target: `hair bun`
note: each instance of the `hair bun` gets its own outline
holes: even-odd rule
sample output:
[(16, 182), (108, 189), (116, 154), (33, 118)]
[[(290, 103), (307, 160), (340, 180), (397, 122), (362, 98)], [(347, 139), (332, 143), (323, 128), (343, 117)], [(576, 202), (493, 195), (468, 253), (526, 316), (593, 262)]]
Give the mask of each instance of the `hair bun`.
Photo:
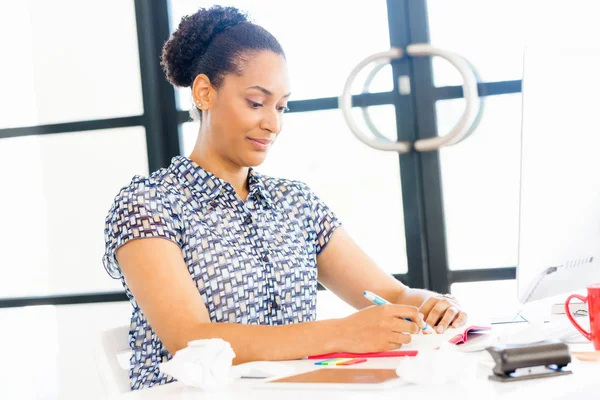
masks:
[(204, 54), (215, 35), (231, 27), (248, 21), (247, 15), (236, 8), (232, 7), (213, 6), (209, 9), (201, 8), (194, 14), (183, 17), (177, 29), (167, 41), (162, 49), (161, 64), (165, 72), (168, 81), (172, 84), (179, 87), (188, 87), (193, 85), (192, 67), (196, 60)]

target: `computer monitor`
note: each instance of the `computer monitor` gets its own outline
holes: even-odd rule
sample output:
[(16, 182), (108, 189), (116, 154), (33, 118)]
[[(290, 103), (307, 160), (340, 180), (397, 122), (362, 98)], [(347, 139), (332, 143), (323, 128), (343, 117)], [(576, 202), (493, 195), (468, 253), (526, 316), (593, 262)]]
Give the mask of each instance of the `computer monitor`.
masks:
[(600, 282), (600, 49), (583, 48), (526, 48), (524, 55), (522, 118), (520, 209), (517, 280), (519, 302), (523, 303), (582, 289), (592, 283)]

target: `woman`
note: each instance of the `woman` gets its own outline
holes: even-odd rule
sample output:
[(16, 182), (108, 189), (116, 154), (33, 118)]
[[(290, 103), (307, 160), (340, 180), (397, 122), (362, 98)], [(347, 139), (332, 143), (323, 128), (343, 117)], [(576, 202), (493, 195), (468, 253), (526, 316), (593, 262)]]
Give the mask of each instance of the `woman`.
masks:
[[(103, 265), (112, 276), (121, 280), (134, 308), (131, 323), (130, 344), (133, 350), (130, 374), (132, 390), (169, 382), (173, 379), (160, 373), (157, 364), (167, 360), (191, 340), (218, 337), (230, 342), (236, 354), (235, 364), (255, 360), (283, 360), (336, 351), (369, 352), (397, 348), (410, 341), (410, 333), (418, 333), (427, 323), (440, 332), (464, 324), (467, 317), (453, 297), (409, 288), (382, 271), (349, 237), (332, 211), (302, 182), (263, 176), (251, 168), (262, 163), (281, 130), (282, 119), (290, 94), (285, 56), (277, 40), (263, 28), (251, 23), (236, 8), (216, 6), (183, 18), (178, 28), (163, 48), (162, 63), (168, 80), (177, 87), (191, 87), (194, 118), (201, 122), (197, 142), (189, 157), (175, 156), (171, 165), (144, 178), (137, 176), (117, 196), (106, 220), (106, 251)], [(320, 282), (359, 311), (345, 318), (315, 321), (317, 274)], [(361, 295), (367, 289), (395, 304), (375, 307)]]

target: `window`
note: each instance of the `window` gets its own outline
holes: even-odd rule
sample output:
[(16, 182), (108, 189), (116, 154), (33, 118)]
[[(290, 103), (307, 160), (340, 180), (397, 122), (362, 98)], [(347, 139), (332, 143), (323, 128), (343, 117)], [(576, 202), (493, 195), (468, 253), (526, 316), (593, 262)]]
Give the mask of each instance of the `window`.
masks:
[(147, 175), (148, 167), (144, 129), (140, 127), (2, 139), (0, 150), (0, 171), (12, 171), (3, 173), (3, 186), (8, 189), (0, 199), (0, 209), (4, 210), (4, 229), (0, 230), (0, 241), (3, 245), (0, 254), (3, 278), (0, 282), (1, 297), (19, 297), (122, 290), (121, 282), (110, 278), (105, 272), (101, 262), (104, 251), (104, 220), (113, 199), (121, 187), (127, 185), (135, 174)]
[[(485, 2), (474, 0), (457, 0), (450, 2), (443, 0), (427, 0), (427, 7), (431, 40), (433, 45), (454, 51), (468, 59), (479, 73), (481, 80), (486, 82), (497, 81), (518, 80), (522, 78), (523, 52), (525, 46), (542, 44), (553, 45), (560, 43), (579, 43), (583, 40), (594, 40), (600, 33), (600, 28), (596, 22), (595, 3), (588, 0), (558, 1), (530, 0), (526, 1), (506, 0), (499, 2)], [(440, 60), (434, 59), (433, 63), (436, 86), (457, 85), (461, 83), (461, 77), (452, 66)], [(475, 32), (477, 39), (472, 39)]]
[(0, 100), (0, 174), (6, 189), (0, 199), (0, 206), (4, 213), (4, 228), (0, 234), (0, 266), (4, 278), (0, 284), (0, 307), (34, 304), (125, 299), (121, 284), (108, 276), (102, 267), (104, 219), (118, 190), (129, 182), (135, 174), (148, 175), (149, 155), (157, 142), (146, 143), (148, 121), (143, 116), (142, 75), (140, 70), (136, 14), (137, 3), (114, 0), (91, 4), (68, 0), (51, 2), (36, 1), (3, 3), (0, 7), (0, 44), (9, 58), (0, 65), (0, 84), (4, 95)]
[[(457, 145), (441, 150), (440, 155), (449, 269), (470, 269), (514, 266), (517, 262), (517, 245), (519, 208), (521, 106), (521, 94), (486, 97), (482, 118), (476, 130), (469, 138)], [(437, 101), (438, 132), (444, 133), (450, 130), (464, 110), (464, 99)]]
[[(472, 281), (505, 278), (509, 287), (516, 263), (521, 72), (523, 47), (529, 43), (582, 40), (598, 37), (590, 2), (578, 0), (568, 4), (512, 0), (484, 6), (474, 0), (458, 0), (450, 6), (441, 0), (407, 0), (354, 3), (323, 2), (231, 1), (223, 2), (248, 10), (252, 19), (274, 33), (287, 53), (293, 92), (283, 132), (266, 163), (258, 169), (267, 174), (303, 180), (330, 205), (359, 244), (384, 269), (411, 284), (444, 292), (473, 286), (470, 296), (488, 284)], [(8, 243), (0, 254), (6, 284), (0, 283), (3, 298), (117, 291), (121, 286), (107, 277), (101, 265), (103, 219), (116, 192), (136, 174), (148, 174), (180, 152), (188, 156), (195, 141), (199, 124), (187, 121), (186, 110), (191, 106), (189, 90), (177, 90), (176, 102), (166, 90), (158, 60), (161, 46), (183, 16), (215, 3), (186, 0), (167, 0), (155, 2), (125, 2), (114, 0), (91, 4), (65, 0), (50, 4), (38, 0), (0, 5), (0, 45), (16, 61), (1, 64), (0, 84), (5, 94), (0, 101), (0, 165), (4, 182), (18, 194), (0, 199), (0, 206), (10, 211), (0, 243)], [(475, 133), (461, 144), (432, 153), (412, 152), (403, 156), (372, 150), (352, 136), (336, 104), (348, 74), (359, 61), (376, 52), (423, 42), (464, 55), (480, 74), (480, 92), (485, 98), (483, 117)], [(447, 132), (464, 108), (458, 73), (443, 60), (406, 57), (383, 68), (370, 89), (378, 95), (360, 94), (367, 68), (354, 86), (356, 120), (366, 130), (357, 104), (370, 106), (373, 123), (388, 137), (412, 141)], [(29, 237), (32, 224), (40, 230), (35, 249), (17, 238)], [(411, 83), (410, 93), (397, 91), (400, 76), (407, 76)], [(569, 29), (554, 29), (558, 20)], [(171, 134), (179, 123), (179, 136)], [(180, 150), (173, 139), (181, 138)], [(497, 296), (510, 295), (508, 288)]]
[[(237, 7), (248, 12), (251, 19), (271, 32), (278, 40), (286, 53), (291, 79), (292, 100), (296, 100), (327, 97), (336, 97), (340, 95), (347, 77), (353, 67), (368, 54), (389, 49), (389, 39), (386, 2), (382, 0), (371, 1), (367, 3), (341, 3), (334, 1), (307, 0), (300, 2), (285, 2), (270, 0), (247, 0), (208, 2), (199, 2), (191, 0), (171, 0), (171, 30), (175, 30), (182, 16), (194, 13), (200, 7), (209, 7), (215, 4)], [(386, 68), (381, 71), (377, 80), (372, 83), (372, 91), (388, 91), (392, 89), (391, 68)], [(190, 109), (191, 103), (189, 89), (178, 90), (178, 104), (180, 109)]]
[(73, 0), (52, 1), (4, 2), (0, 6), (0, 43), (4, 56), (0, 68), (0, 85), (2, 92), (0, 99), (0, 129), (4, 128), (110, 118), (142, 114), (143, 110), (134, 8), (131, 1), (110, 0), (90, 3)]

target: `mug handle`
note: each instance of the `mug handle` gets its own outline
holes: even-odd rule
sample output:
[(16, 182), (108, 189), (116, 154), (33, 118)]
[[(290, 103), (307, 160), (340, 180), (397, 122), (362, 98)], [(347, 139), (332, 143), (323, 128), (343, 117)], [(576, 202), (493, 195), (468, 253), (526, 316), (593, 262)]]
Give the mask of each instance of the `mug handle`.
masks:
[(584, 302), (587, 302), (587, 297), (582, 296), (575, 294), (573, 294), (568, 297), (565, 302), (565, 312), (570, 321), (581, 334), (589, 340), (591, 341), (592, 340), (591, 335), (591, 333), (586, 331), (576, 322), (571, 313), (569, 305), (570, 301), (574, 298), (576, 298)]

